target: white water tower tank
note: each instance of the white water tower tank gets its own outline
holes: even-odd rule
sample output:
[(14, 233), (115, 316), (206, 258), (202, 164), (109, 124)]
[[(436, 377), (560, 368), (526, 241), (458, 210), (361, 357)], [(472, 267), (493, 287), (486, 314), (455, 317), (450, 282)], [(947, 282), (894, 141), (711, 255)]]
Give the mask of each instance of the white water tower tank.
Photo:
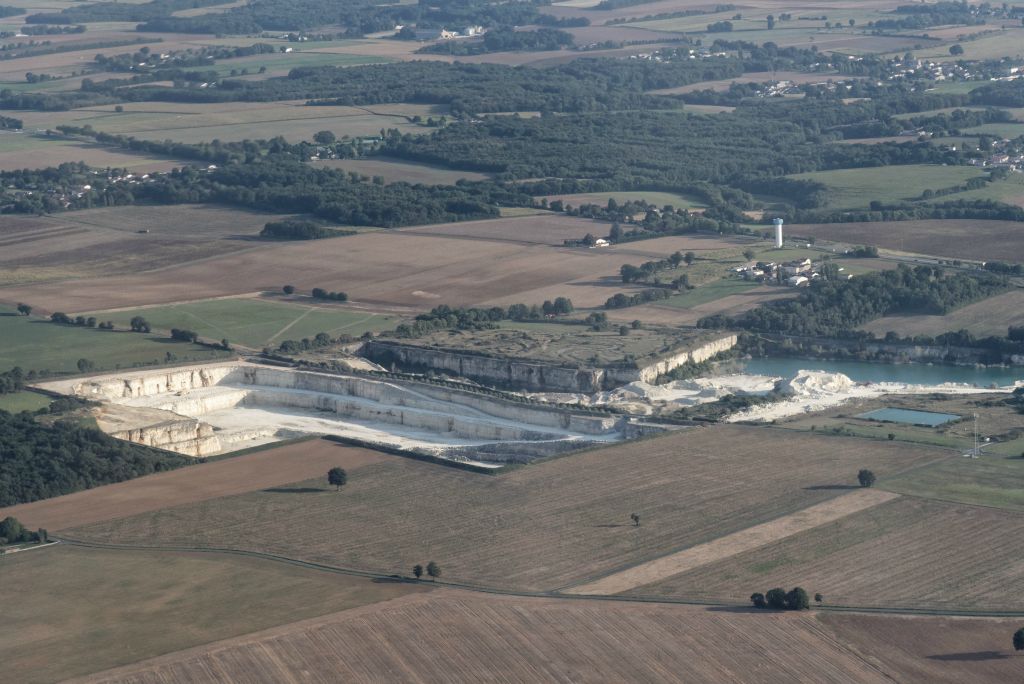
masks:
[(775, 227), (775, 248), (783, 248), (783, 224), (784, 222), (782, 218), (775, 218), (773, 222)]

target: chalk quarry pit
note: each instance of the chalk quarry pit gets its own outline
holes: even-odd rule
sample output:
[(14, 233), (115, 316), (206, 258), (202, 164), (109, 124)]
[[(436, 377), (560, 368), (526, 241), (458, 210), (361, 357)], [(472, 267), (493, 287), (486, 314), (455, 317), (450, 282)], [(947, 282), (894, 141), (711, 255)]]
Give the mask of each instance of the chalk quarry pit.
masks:
[(594, 415), (558, 407), (525, 404), (477, 393), (430, 384), (356, 375), (319, 373), (238, 361), (170, 369), (126, 372), (43, 383), (39, 388), (100, 402), (92, 411), (101, 430), (118, 438), (201, 458), (310, 434), (331, 435), (463, 461), (502, 464), (624, 439), (630, 420), (615, 415)]

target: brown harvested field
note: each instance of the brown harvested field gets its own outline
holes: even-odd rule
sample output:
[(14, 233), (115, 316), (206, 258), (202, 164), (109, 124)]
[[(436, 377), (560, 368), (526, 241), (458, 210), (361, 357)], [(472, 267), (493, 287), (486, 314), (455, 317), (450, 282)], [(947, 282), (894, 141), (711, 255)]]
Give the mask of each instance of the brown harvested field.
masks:
[(1024, 658), (1010, 649), (1009, 635), (1019, 627), (1019, 619), (985, 619), (950, 617), (888, 616), (857, 614), (823, 613), (818, 616), (818, 621), (835, 634), (836, 640), (873, 662), (879, 661), (894, 681), (960, 684), (964, 682), (1009, 682), (1024, 680)]
[(328, 106), (306, 106), (305, 100), (257, 103), (160, 103), (150, 102), (124, 103), (124, 112), (116, 112), (113, 105), (89, 107), (61, 112), (20, 112), (15, 115), (23, 120), (26, 129), (53, 128), (61, 124), (88, 125), (102, 132), (127, 135), (142, 139), (171, 140), (189, 143), (207, 142), (211, 140), (234, 141), (245, 139), (268, 139), (280, 134), (292, 142), (308, 140), (318, 131), (330, 130), (338, 136), (377, 136), (382, 128), (395, 128), (404, 132), (419, 133), (429, 129), (411, 123), (410, 118), (416, 115), (426, 118), (446, 114), (448, 109), (439, 106), (407, 104), (382, 104), (368, 107)]
[[(0, 519), (9, 515), (15, 517), (33, 529), (43, 528), (53, 532), (74, 526), (88, 525), (180, 505), (189, 504), (314, 478), (322, 478), (330, 467), (339, 466), (351, 471), (392, 458), (376, 451), (344, 446), (334, 442), (316, 439), (287, 445), (99, 487), (45, 500), (0, 509)], [(269, 492), (275, 496), (297, 496), (287, 488)]]
[(581, 239), (588, 232), (606, 231), (605, 225), (556, 213), (541, 212), (535, 215), (503, 219), (499, 221), (491, 220), (471, 221), (418, 226), (398, 229), (401, 233), (417, 235), (508, 242), (529, 245), (561, 246), (566, 239)]
[[(11, 284), (66, 280), (71, 278), (115, 276), (197, 262), (233, 252), (272, 247), (267, 243), (252, 242), (245, 239), (255, 236), (267, 221), (275, 220), (279, 215), (203, 205), (139, 206), (102, 208), (35, 217), (24, 216), (5, 218), (0, 231), (0, 284)], [(39, 302), (40, 309), (54, 311), (44, 304)], [(56, 299), (50, 302), (53, 306), (62, 306)]]
[[(789, 514), (840, 495), (863, 466), (881, 476), (945, 457), (948, 452), (885, 442), (813, 435), (745, 426), (720, 425), (677, 432), (655, 438), (597, 449), (489, 477), (399, 458), (366, 466), (351, 477), (342, 497), (328, 492), (289, 496), (261, 491), (187, 505), (76, 529), (68, 534), (84, 539), (160, 545), (200, 545), (257, 550), (347, 567), (399, 573), (431, 556), (444, 564), (445, 577), (455, 581), (523, 589), (551, 589), (589, 580)], [(644, 524), (633, 528), (628, 514), (642, 511)]]
[(70, 161), (80, 161), (96, 167), (126, 168), (137, 173), (164, 172), (192, 163), (123, 152), (95, 144), (70, 140), (37, 138), (25, 133), (1, 132), (0, 137), (0, 171), (55, 167)]
[(750, 72), (734, 78), (715, 81), (707, 81), (671, 88), (648, 91), (649, 94), (667, 95), (682, 94), (703, 90), (726, 91), (734, 83), (739, 84), (762, 83), (770, 81), (788, 81), (799, 84), (816, 83), (822, 83), (832, 80), (851, 80), (850, 76), (842, 76), (836, 73), (811, 73), (788, 71), (778, 71), (776, 72)]
[(927, 335), (932, 336), (951, 331), (968, 330), (978, 338), (992, 335), (1005, 336), (1009, 326), (1024, 326), (1024, 290), (1015, 290), (958, 309), (943, 316), (929, 315), (887, 316), (873, 321), (860, 328), (883, 336), (887, 331), (895, 331), (904, 336)]
[(443, 589), (312, 619), (161, 657), (78, 680), (77, 684), (163, 684), (174, 680), (201, 684), (248, 680), (290, 681), (298, 671), (307, 682), (430, 682), (434, 681), (513, 682), (758, 682), (848, 683), (905, 682), (1001, 684), (1024, 677), (1024, 658), (1013, 656), (1008, 637), (1017, 626), (1013, 620), (803, 613), (766, 613), (675, 605), (655, 605), (487, 596)]
[(567, 591), (572, 594), (607, 595), (620, 593), (657, 582), (701, 566), (716, 562), (820, 526), (896, 498), (897, 494), (880, 490), (863, 489), (856, 490), (775, 520), (748, 528), (703, 544), (613, 574), (587, 584), (573, 587)]
[(744, 600), (753, 591), (763, 591), (776, 586), (804, 586), (810, 593), (822, 592), (830, 605), (1006, 610), (1024, 610), (1024, 598), (1016, 588), (1024, 579), (1024, 515), (1018, 512), (902, 497), (754, 550), (696, 568), (660, 582), (635, 589), (629, 594), (731, 600)]
[[(0, 301), (27, 302), (46, 310), (92, 311), (253, 293), (279, 289), (284, 282), (302, 289), (317, 287), (348, 292), (353, 301), (378, 306), (405, 306), (429, 309), (439, 304), (470, 305), (505, 297), (533, 304), (540, 290), (548, 286), (571, 298), (579, 306), (598, 306), (606, 300), (624, 262), (637, 260), (638, 255), (617, 253), (618, 248), (593, 250), (477, 239), (418, 235), (413, 232), (375, 231), (335, 240), (269, 245), (142, 273), (0, 288)], [(542, 215), (493, 220), (503, 228), (552, 220)], [(599, 224), (580, 219), (578, 234), (580, 238)]]
[(600, 25), (592, 25), (593, 26), (567, 28), (566, 31), (572, 35), (577, 45), (586, 45), (608, 41), (625, 43), (629, 42), (668, 41), (678, 40), (680, 36), (676, 32), (654, 30), (623, 25), (604, 26)]
[(414, 184), (441, 185), (452, 185), (462, 178), (473, 181), (486, 180), (489, 176), (480, 172), (454, 170), (418, 163), (380, 157), (369, 159), (350, 159), (322, 160), (314, 163), (314, 165), (354, 172), (367, 176), (382, 176), (387, 183), (404, 182)]
[(42, 684), (79, 676), (283, 624), (421, 592), (428, 587), (374, 581), (261, 560), (221, 554), (85, 549), (63, 544), (9, 555), (0, 560), (4, 580), (17, 588), (18, 597), (6, 601), (0, 626), (0, 656), (3, 660), (0, 681), (21, 684)]
[(952, 258), (1017, 262), (1024, 261), (1024, 223), (1009, 221), (988, 221), (968, 219), (944, 219), (862, 223), (798, 224), (791, 227), (792, 234), (811, 235), (822, 239), (848, 244), (868, 244), (891, 250)]

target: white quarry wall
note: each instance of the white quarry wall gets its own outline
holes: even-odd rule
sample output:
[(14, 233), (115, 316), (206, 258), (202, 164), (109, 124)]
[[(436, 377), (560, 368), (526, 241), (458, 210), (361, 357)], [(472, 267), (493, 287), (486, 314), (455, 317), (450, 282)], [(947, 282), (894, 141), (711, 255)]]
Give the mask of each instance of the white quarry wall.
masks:
[[(623, 417), (576, 415), (558, 408), (529, 406), (449, 388), (235, 363), (177, 370), (135, 373), (126, 377), (106, 376), (61, 383), (61, 390), (107, 403), (107, 412), (118, 415), (121, 423), (131, 425), (128, 429), (117, 428), (110, 434), (125, 440), (195, 456), (208, 456), (248, 444), (269, 442), (286, 432), (291, 437), (286, 414), (278, 421), (266, 418), (293, 408), (299, 425), (304, 420), (301, 416), (319, 412), (336, 416), (339, 435), (360, 425), (380, 425), (376, 428), (387, 435), (388, 425), (395, 426), (393, 434), (423, 433), (423, 447), (444, 450), (456, 442), (507, 442), (509, 448), (496, 451), (506, 457), (517, 452), (515, 444), (534, 443), (537, 447), (520, 449), (523, 458), (564, 449), (555, 442), (586, 443), (590, 434), (604, 441), (618, 437)], [(244, 407), (258, 408), (263, 424), (251, 424), (244, 416)], [(155, 408), (180, 417), (154, 421), (144, 412)], [(428, 435), (437, 435), (435, 444)]]

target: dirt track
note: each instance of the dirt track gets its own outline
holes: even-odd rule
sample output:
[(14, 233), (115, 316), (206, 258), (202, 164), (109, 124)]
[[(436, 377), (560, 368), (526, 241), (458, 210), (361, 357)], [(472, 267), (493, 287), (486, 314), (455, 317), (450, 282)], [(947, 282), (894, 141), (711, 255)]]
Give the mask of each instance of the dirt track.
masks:
[(741, 553), (838, 519), (895, 498), (898, 494), (864, 488), (772, 521), (751, 527), (715, 540), (608, 576), (596, 581), (570, 589), (567, 593), (591, 595), (607, 595), (620, 593), (655, 582), (691, 569)]
[(311, 440), (214, 462), (202, 464), (82, 491), (50, 499), (0, 509), (0, 519), (12, 515), (31, 529), (43, 528), (53, 532), (70, 527), (117, 519), (155, 510), (268, 488), (325, 475), (330, 467), (341, 466), (349, 470), (390, 458), (379, 452), (345, 446), (325, 440)]

